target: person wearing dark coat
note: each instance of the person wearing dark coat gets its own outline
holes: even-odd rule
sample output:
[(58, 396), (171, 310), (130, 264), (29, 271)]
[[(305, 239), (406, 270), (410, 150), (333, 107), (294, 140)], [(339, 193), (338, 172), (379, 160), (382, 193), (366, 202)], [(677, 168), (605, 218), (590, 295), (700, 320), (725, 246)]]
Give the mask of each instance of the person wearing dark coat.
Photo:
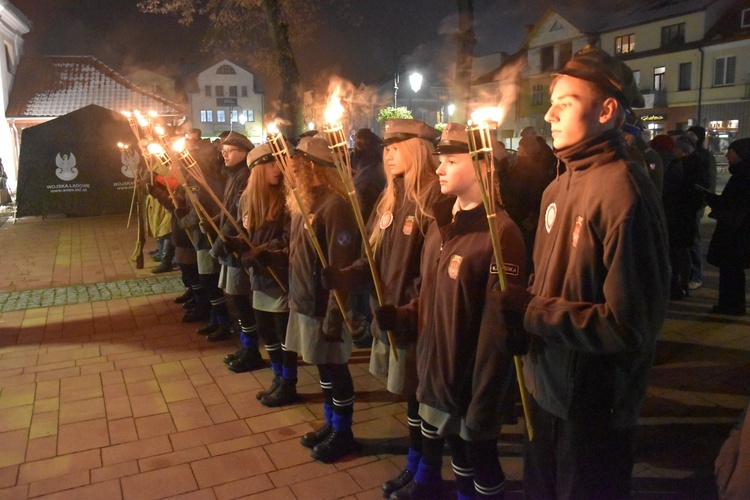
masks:
[[(715, 193), (716, 188), (717, 170), (717, 164), (714, 156), (709, 150), (704, 147), (706, 131), (702, 126), (691, 126), (687, 131), (687, 135), (695, 142), (696, 146), (694, 154), (699, 160), (705, 172), (707, 184), (705, 186), (711, 193)], [(702, 247), (700, 231), (700, 223), (705, 211), (706, 204), (704, 202), (697, 214), (695, 223), (696, 228), (694, 241), (690, 249), (691, 265), (691, 274), (689, 284), (689, 288), (693, 290), (699, 288), (702, 284)]]
[(750, 138), (743, 138), (730, 143), (726, 156), (729, 163), (730, 178), (720, 195), (708, 194), (707, 200), (711, 210), (709, 217), (717, 221), (707, 254), (707, 262), (719, 268), (719, 301), (709, 312), (716, 314), (726, 314), (740, 316), (746, 314), (745, 285), (745, 271), (750, 265)]
[(695, 146), (688, 136), (680, 136), (676, 139), (674, 152), (675, 158), (667, 167), (662, 197), (669, 236), (670, 250), (670, 262), (672, 271), (671, 292), (670, 297), (674, 300), (679, 300), (689, 295), (689, 282), (691, 269), (689, 250), (694, 241), (697, 228), (695, 224), (696, 215), (704, 200), (703, 193), (694, 186), (707, 187), (708, 179), (698, 157), (694, 154)]

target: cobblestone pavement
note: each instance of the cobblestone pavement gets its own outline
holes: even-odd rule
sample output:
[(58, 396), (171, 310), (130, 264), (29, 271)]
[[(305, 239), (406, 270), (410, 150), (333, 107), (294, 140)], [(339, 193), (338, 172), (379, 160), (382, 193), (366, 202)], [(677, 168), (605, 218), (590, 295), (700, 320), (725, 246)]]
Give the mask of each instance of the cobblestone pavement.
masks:
[[(227, 370), (222, 358), (237, 348), (237, 339), (212, 343), (195, 334), (195, 325), (182, 323), (183, 308), (172, 300), (183, 288), (176, 274), (152, 276), (149, 269), (136, 269), (132, 257), (135, 228), (126, 228), (126, 216), (71, 219), (24, 219), (0, 226), (0, 399), (0, 498), (113, 499), (179, 498), (380, 499), (380, 484), (396, 476), (404, 466), (408, 431), (405, 402), (385, 390), (385, 381), (368, 373), (369, 349), (355, 349), (349, 364), (356, 393), (353, 430), (362, 450), (334, 464), (317, 463), (299, 443), (300, 436), (322, 425), (324, 412), (317, 369), (300, 362), (298, 390), (303, 399), (298, 404), (268, 409), (255, 399), (255, 392), (270, 385), (274, 375), (269, 368), (238, 374)], [(750, 319), (706, 314), (717, 298), (717, 269), (705, 265), (703, 285), (683, 301), (670, 302), (667, 320), (658, 343), (644, 408), (636, 430), (633, 499), (715, 499), (713, 460), (750, 395)], [(497, 448), (507, 478), (506, 499), (522, 498), (524, 421), (520, 417), (518, 424), (505, 426)], [(456, 498), (449, 454), (446, 450), (442, 472), (448, 486), (448, 498)], [(704, 244), (708, 243), (714, 222), (703, 219)]]
[(185, 289), (178, 276), (170, 275), (169, 276), (151, 277), (74, 286), (0, 293), (0, 312), (6, 312), (44, 307), (57, 306), (135, 297), (157, 294), (172, 293), (180, 293)]

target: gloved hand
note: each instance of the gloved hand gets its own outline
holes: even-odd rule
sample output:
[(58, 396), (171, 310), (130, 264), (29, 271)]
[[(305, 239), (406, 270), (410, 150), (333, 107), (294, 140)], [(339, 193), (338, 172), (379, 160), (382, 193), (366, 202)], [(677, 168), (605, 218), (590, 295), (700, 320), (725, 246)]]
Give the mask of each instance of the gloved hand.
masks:
[(706, 193), (705, 196), (706, 204), (713, 208), (717, 206), (719, 204), (720, 200), (720, 196), (716, 194), (712, 193)]
[(341, 270), (335, 267), (331, 266), (327, 266), (322, 269), (321, 274), (321, 283), (322, 287), (326, 290), (334, 290), (340, 288), (342, 285), (342, 274)]
[(225, 258), (229, 255), (229, 252), (225, 245), (224, 241), (220, 237), (215, 238), (211, 249), (209, 253), (216, 259)]
[(327, 316), (324, 321), (323, 330), (323, 340), (328, 343), (340, 343), (344, 341), (342, 333), (343, 318), (339, 309), (329, 311)]
[(242, 237), (238, 236), (229, 236), (225, 238), (224, 245), (229, 253), (234, 253), (238, 255), (242, 255), (245, 251), (249, 249), (249, 246)]
[(243, 254), (242, 252), (241, 260), (243, 267), (247, 269), (254, 268), (258, 270), (269, 267), (271, 265), (273, 258), (271, 251), (256, 248), (255, 251), (248, 249)]
[(524, 315), (518, 311), (504, 311), (503, 315), (505, 323), (507, 335), (505, 342), (505, 346), (508, 352), (515, 356), (520, 356), (528, 353), (531, 335), (525, 330), (523, 325), (524, 319)]
[(178, 219), (182, 219), (190, 213), (190, 208), (188, 207), (180, 206), (182, 207), (178, 207), (174, 210), (174, 214)]
[(385, 330), (393, 330), (397, 327), (398, 317), (398, 309), (394, 306), (389, 304), (385, 304), (375, 309), (374, 315), (380, 329)]
[(505, 291), (497, 291), (499, 303), (504, 312), (511, 311), (517, 311), (523, 314), (525, 314), (528, 305), (533, 298), (533, 295), (524, 287), (513, 284), (508, 284)]
[(524, 330), (524, 313), (518, 310), (503, 309), (502, 301), (505, 293), (495, 289), (487, 294), (484, 315), (482, 321), (482, 331), (487, 330), (493, 332), (493, 335), (498, 335), (499, 348), (513, 355), (522, 355), (527, 353), (530, 340), (530, 334)]

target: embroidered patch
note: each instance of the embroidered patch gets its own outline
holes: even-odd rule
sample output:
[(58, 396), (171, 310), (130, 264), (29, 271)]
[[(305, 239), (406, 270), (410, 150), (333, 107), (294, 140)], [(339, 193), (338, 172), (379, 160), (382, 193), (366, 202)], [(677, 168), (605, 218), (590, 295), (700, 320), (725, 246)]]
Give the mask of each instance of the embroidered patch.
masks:
[(451, 256), (448, 269), (448, 273), (450, 278), (456, 280), (458, 276), (459, 271), (463, 258), (463, 257), (455, 254)]
[(557, 208), (555, 203), (550, 203), (546, 209), (545, 218), (545, 228), (548, 233), (550, 232), (553, 225), (555, 221), (556, 216)]
[(337, 243), (342, 247), (348, 247), (350, 246), (352, 242), (352, 238), (351, 234), (347, 231), (342, 231), (338, 234), (337, 239)]
[(651, 170), (655, 170), (657, 166), (655, 163), (650, 163), (649, 165), (649, 169)]
[(407, 216), (402, 229), (404, 235), (411, 235), (413, 228), (415, 220), (415, 216)]
[(494, 263), (493, 262), (490, 266), (490, 274), (498, 274), (498, 269), (496, 264)]
[(583, 216), (577, 216), (576, 219), (573, 231), (572, 240), (572, 246), (576, 249), (579, 240), (580, 232), (582, 227), (583, 221)]
[(201, 189), (200, 186), (196, 185), (194, 186), (190, 186), (189, 188), (191, 192), (196, 193), (200, 192)]
[(516, 277), (520, 275), (520, 266), (514, 264), (504, 263), (503, 265), (503, 269), (506, 276), (512, 276)]
[(315, 214), (313, 213), (309, 213), (307, 216), (308, 222), (311, 226), (312, 225), (315, 219)]
[(391, 211), (386, 211), (381, 217), (379, 221), (379, 226), (381, 230), (384, 230), (390, 226), (393, 220), (393, 215)]

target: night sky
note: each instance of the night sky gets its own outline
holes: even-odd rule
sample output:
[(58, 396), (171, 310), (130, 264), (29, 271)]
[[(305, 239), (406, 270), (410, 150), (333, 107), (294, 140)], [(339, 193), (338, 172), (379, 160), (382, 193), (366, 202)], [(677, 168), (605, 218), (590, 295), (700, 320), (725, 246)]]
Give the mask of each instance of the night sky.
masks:
[[(180, 62), (205, 62), (197, 47), (206, 21), (184, 28), (171, 16), (139, 13), (136, 0), (58, 0), (51, 2), (36, 0), (11, 0), (34, 24), (32, 32), (24, 37), (26, 54), (65, 55), (93, 55), (123, 74), (141, 68), (158, 70), (173, 77)], [(453, 0), (347, 0), (350, 4), (364, 16), (364, 24), (353, 27), (332, 14), (314, 41), (294, 50), (305, 85), (318, 85), (331, 74), (341, 75), (354, 83), (376, 84), (393, 74), (394, 56), (403, 54), (402, 64), (413, 66), (445, 61), (448, 67), (454, 56), (454, 45), (451, 34), (457, 25), (457, 2)], [(526, 24), (534, 24), (551, 3), (546, 0), (520, 0), (512, 1), (475, 0), (475, 30), (478, 40), (474, 55), (483, 55), (500, 51), (515, 52), (523, 40)], [(273, 93), (274, 82), (261, 70), (256, 70), (268, 92)]]

